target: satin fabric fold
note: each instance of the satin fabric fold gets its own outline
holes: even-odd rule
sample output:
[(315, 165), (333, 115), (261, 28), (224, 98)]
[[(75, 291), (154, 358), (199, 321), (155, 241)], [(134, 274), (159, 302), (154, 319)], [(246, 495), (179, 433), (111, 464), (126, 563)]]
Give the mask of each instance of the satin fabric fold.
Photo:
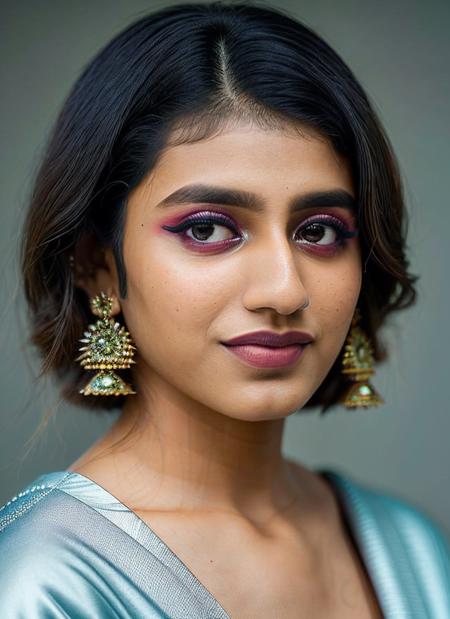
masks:
[[(103, 488), (84, 476), (70, 471), (56, 471), (41, 475), (0, 509), (0, 619), (109, 618), (141, 619), (230, 619), (226, 611), (206, 588), (156, 533), (133, 512)], [(335, 491), (347, 526), (366, 568), (385, 619), (450, 619), (450, 545), (438, 525), (418, 508), (394, 496), (374, 490), (335, 470), (319, 470)]]

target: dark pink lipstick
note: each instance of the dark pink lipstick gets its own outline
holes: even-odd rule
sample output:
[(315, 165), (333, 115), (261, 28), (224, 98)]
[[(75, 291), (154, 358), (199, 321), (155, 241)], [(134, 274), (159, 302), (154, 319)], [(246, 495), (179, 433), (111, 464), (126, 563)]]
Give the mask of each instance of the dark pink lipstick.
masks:
[(235, 337), (222, 343), (228, 346), (243, 345), (251, 344), (270, 347), (280, 347), (289, 346), (295, 344), (306, 344), (312, 342), (314, 338), (309, 333), (298, 331), (290, 331), (280, 334), (271, 331), (261, 330)]
[(234, 354), (247, 363), (255, 367), (266, 368), (273, 368), (289, 366), (295, 362), (302, 354), (306, 345), (312, 342), (314, 338), (308, 333), (297, 331), (290, 331), (285, 333), (279, 334), (269, 331), (259, 331), (238, 336), (221, 343)]

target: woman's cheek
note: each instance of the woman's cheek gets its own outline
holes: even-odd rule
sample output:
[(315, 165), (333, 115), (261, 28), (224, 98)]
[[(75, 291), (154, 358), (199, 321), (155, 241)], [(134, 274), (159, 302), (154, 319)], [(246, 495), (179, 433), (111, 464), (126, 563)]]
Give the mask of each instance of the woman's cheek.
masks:
[(357, 266), (353, 265), (346, 268), (342, 273), (337, 274), (333, 277), (323, 278), (320, 285), (315, 290), (312, 299), (314, 302), (313, 307), (318, 308), (320, 321), (322, 325), (322, 330), (328, 332), (328, 337), (341, 341), (347, 333), (359, 296), (361, 288), (361, 269)]

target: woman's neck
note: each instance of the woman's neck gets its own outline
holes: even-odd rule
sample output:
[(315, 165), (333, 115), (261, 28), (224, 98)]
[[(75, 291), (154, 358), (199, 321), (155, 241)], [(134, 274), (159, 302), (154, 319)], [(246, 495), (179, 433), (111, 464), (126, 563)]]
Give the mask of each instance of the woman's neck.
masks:
[(158, 396), (152, 393), (151, 406), (140, 396), (128, 400), (120, 416), (105, 435), (98, 440), (71, 468), (85, 474), (104, 486), (129, 506), (140, 511), (155, 509), (168, 510), (227, 511), (236, 513), (256, 523), (265, 521), (298, 501), (309, 509), (313, 473), (297, 463), (293, 464), (282, 456), (282, 438), (285, 419), (254, 421), (235, 419), (187, 400), (171, 397), (159, 390)]

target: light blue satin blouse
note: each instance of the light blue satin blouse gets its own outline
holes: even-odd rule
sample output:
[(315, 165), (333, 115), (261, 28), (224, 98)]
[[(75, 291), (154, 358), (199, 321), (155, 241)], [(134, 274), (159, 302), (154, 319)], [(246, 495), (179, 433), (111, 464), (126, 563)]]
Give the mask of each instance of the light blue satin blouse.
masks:
[[(0, 508), (0, 619), (91, 619), (102, 618), (153, 619), (231, 619), (227, 612), (173, 551), (137, 515), (99, 485), (79, 473), (68, 471), (57, 471), (41, 475)], [(365, 566), (385, 619), (450, 619), (450, 546), (436, 522), (416, 507), (392, 495), (370, 488), (335, 470), (318, 470), (329, 482), (336, 493), (346, 525)]]

